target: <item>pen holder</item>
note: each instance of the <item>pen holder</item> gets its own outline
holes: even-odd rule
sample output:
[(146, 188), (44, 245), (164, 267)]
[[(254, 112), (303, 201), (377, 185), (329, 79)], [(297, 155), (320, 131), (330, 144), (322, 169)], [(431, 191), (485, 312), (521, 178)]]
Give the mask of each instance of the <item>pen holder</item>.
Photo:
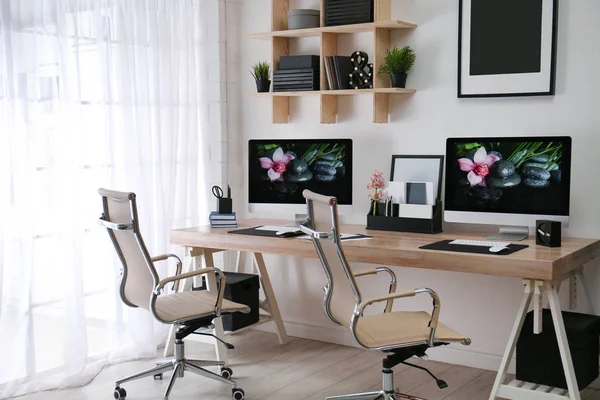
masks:
[(217, 198), (217, 213), (232, 213), (232, 198)]

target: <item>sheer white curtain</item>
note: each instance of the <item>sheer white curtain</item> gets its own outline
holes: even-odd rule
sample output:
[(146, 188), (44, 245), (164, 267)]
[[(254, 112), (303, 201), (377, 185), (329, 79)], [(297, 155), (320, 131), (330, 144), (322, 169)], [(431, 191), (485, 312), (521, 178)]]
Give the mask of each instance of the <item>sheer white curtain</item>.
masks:
[[(207, 215), (203, 167), (206, 161), (208, 105), (205, 84), (205, 72), (203, 0), (0, 0), (0, 355), (0, 399), (37, 390), (87, 383), (105, 363), (136, 357), (155, 357), (157, 345), (164, 342), (168, 326), (155, 323), (148, 312), (124, 307), (117, 295), (120, 267), (106, 233), (96, 223), (102, 208), (97, 188), (101, 187), (137, 192), (141, 226), (151, 254), (167, 253), (169, 229), (199, 223), (199, 215)], [(173, 273), (174, 265), (163, 265), (160, 274)]]

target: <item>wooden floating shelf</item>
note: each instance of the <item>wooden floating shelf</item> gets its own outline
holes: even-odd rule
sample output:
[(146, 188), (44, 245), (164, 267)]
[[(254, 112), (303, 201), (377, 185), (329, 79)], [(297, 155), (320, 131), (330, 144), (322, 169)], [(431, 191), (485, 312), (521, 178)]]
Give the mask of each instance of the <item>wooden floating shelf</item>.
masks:
[(266, 40), (274, 37), (289, 38), (313, 37), (318, 36), (322, 33), (347, 34), (366, 32), (372, 32), (376, 29), (412, 29), (417, 27), (417, 25), (412, 23), (398, 20), (392, 20), (390, 21), (385, 21), (359, 24), (323, 27), (291, 30), (285, 30), (261, 33), (249, 34), (245, 34), (244, 37), (254, 39), (261, 39)]
[(248, 94), (252, 95), (266, 97), (299, 97), (315, 95), (345, 96), (354, 95), (378, 93), (399, 94), (411, 94), (416, 93), (416, 89), (394, 88), (378, 88), (376, 89), (362, 89), (354, 90), (356, 89), (340, 90), (304, 91), (288, 92), (272, 92), (260, 93), (254, 92)]
[[(290, 8), (290, 0), (271, 0), (271, 32), (243, 35), (247, 38), (269, 40), (272, 52), (271, 65), (274, 71), (279, 68), (279, 62), (281, 57), (290, 55), (290, 39), (308, 37), (318, 37), (320, 41), (320, 88), (329, 88), (324, 61), (325, 57), (338, 55), (337, 40), (339, 34), (351, 34), (365, 32), (373, 33), (374, 46), (373, 53), (368, 56), (373, 62), (373, 70), (377, 72), (384, 61), (386, 50), (390, 48), (390, 34), (392, 30), (403, 29), (413, 29), (418, 26), (410, 22), (398, 20), (391, 20), (391, 0), (373, 0), (373, 22), (358, 24), (335, 26), (325, 26), (325, 0), (320, 0), (321, 16), (320, 27), (304, 29), (288, 30), (288, 12)], [(387, 75), (373, 74), (373, 89), (345, 90), (328, 90), (293, 92), (252, 93), (252, 95), (270, 98), (272, 113), (272, 123), (277, 124), (288, 124), (290, 114), (290, 98), (317, 95), (320, 102), (320, 123), (325, 124), (334, 124), (338, 122), (338, 114), (337, 103), (340, 96), (347, 96), (371, 93), (373, 97), (373, 123), (388, 123), (390, 116), (390, 96), (396, 94), (413, 94), (417, 90), (411, 89), (388, 88), (390, 81)]]

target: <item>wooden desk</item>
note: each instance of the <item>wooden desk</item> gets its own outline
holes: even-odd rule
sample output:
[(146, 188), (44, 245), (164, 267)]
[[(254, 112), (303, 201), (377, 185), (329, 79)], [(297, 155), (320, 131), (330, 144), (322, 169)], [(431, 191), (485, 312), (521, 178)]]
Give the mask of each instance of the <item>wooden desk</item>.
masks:
[[(575, 378), (557, 293), (563, 280), (570, 278), (570, 306), (574, 308), (578, 293), (583, 293), (591, 313), (593, 309), (582, 267), (600, 255), (600, 240), (564, 238), (560, 248), (548, 248), (535, 245), (535, 241), (531, 239), (521, 242), (531, 247), (506, 256), (450, 252), (418, 249), (422, 246), (443, 239), (481, 239), (481, 234), (450, 233), (430, 235), (366, 230), (362, 225), (341, 225), (340, 230), (344, 233), (359, 233), (373, 236), (371, 240), (349, 241), (342, 244), (348, 261), (386, 265), (515, 277), (523, 279), (524, 295), (498, 374), (490, 399), (494, 399), (498, 396), (514, 399), (565, 399), (580, 400), (579, 392)], [(285, 344), (287, 336), (262, 255), (264, 253), (310, 258), (317, 258), (312, 241), (296, 238), (273, 238), (232, 234), (227, 233), (230, 229), (213, 229), (207, 226), (175, 230), (171, 231), (171, 243), (188, 248), (190, 255), (197, 258), (190, 268), (199, 266), (198, 258), (203, 256), (207, 266), (213, 265), (212, 256), (215, 252), (227, 250), (251, 252), (257, 265), (266, 299), (261, 308), (268, 312), (277, 325), (280, 342)], [(568, 384), (570, 390), (554, 389), (517, 381), (503, 384), (526, 314), (533, 300), (534, 332), (541, 333), (542, 300), (544, 295), (548, 297)], [(238, 221), (239, 229), (267, 225), (284, 226), (286, 221), (267, 219), (250, 219)], [(225, 348), (217, 348), (220, 358), (225, 359), (226, 355)], [(222, 334), (222, 329), (217, 325), (216, 334)], [(264, 318), (261, 323), (270, 320)]]

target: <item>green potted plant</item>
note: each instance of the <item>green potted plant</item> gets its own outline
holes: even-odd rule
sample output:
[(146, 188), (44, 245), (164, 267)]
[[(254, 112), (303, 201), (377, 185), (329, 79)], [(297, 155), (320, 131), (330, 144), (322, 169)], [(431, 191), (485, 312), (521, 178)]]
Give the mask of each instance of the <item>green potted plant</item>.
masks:
[(395, 46), (390, 50), (386, 50), (385, 61), (384, 65), (381, 66), (379, 70), (379, 74), (389, 74), (391, 77), (391, 86), (397, 88), (405, 88), (406, 84), (407, 74), (414, 64), (416, 57), (413, 49), (409, 46), (405, 46), (399, 50), (397, 46)]
[(271, 83), (270, 79), (270, 67), (269, 63), (265, 61), (266, 62), (259, 62), (253, 65), (252, 68), (251, 73), (254, 78), (256, 82), (258, 92), (269, 92)]

